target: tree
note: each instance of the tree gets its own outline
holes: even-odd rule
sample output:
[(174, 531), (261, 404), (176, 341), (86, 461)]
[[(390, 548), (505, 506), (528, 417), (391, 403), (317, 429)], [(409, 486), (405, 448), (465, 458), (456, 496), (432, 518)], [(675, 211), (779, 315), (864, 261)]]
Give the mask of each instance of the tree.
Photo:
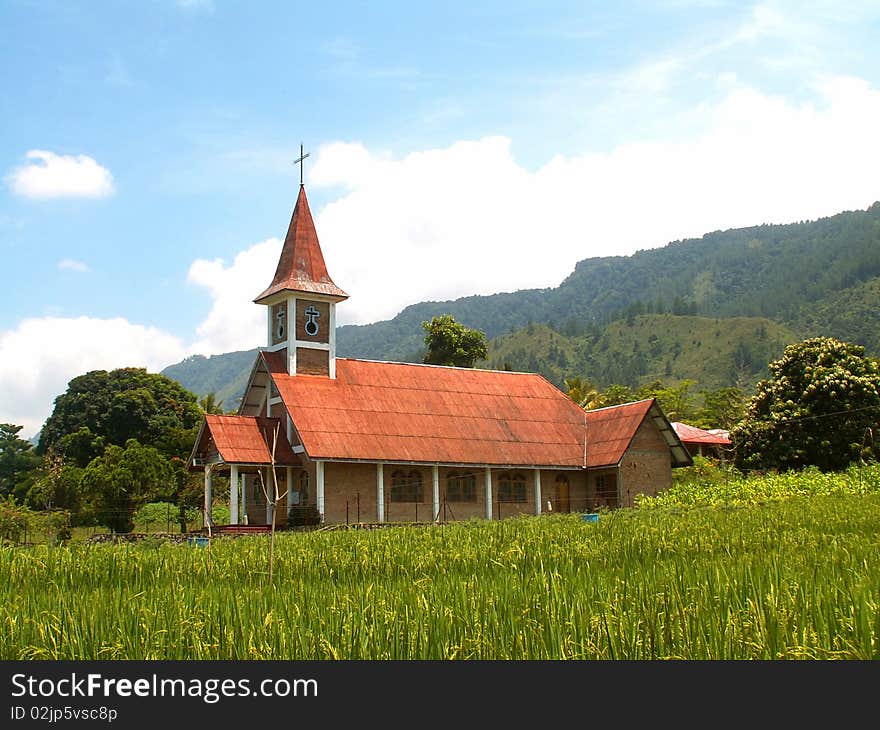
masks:
[(677, 386), (664, 386), (660, 381), (656, 381), (639, 390), (637, 394), (640, 398), (656, 398), (661, 408), (670, 421), (692, 421), (694, 414), (693, 404), (690, 391), (695, 381), (686, 379)]
[(485, 333), (479, 330), (467, 328), (448, 314), (433, 317), (431, 321), (421, 323), (426, 331), (425, 342), (427, 352), (423, 361), (428, 364), (472, 368), (477, 360), (485, 359), (489, 356)]
[(573, 377), (564, 380), (564, 385), (567, 390), (567, 394), (573, 401), (586, 410), (591, 410), (597, 408), (602, 407), (603, 403), (601, 394), (591, 381), (578, 377)]
[[(103, 446), (109, 444), (124, 446), (132, 437), (145, 445), (155, 445), (170, 428), (194, 429), (200, 423), (203, 414), (195, 395), (166, 376), (148, 373), (144, 368), (121, 368), (110, 371), (92, 371), (71, 380), (65, 393), (56, 397), (54, 409), (43, 428), (37, 451), (42, 454), (54, 446), (62, 456), (83, 467), (94, 457), (103, 454)], [(95, 443), (99, 437), (105, 443)]]
[(177, 517), (181, 534), (188, 532), (188, 512), (201, 504), (203, 497), (203, 482), (200, 476), (187, 470), (187, 462), (198, 433), (198, 427), (187, 429), (177, 427), (168, 429), (154, 442), (154, 447), (166, 456), (170, 456), (169, 463), (172, 469), (173, 475), (166, 497), (178, 506)]
[[(191, 451), (204, 412), (196, 396), (171, 379), (159, 374), (150, 374), (141, 368), (122, 368), (110, 371), (92, 371), (71, 380), (65, 393), (56, 398), (54, 409), (42, 431), (38, 451), (43, 454), (54, 450), (71, 467), (86, 469), (97, 459), (106, 467), (107, 446), (116, 446), (125, 451), (130, 440), (134, 439), (140, 445), (152, 447), (168, 460), (166, 465), (175, 475), (166, 485), (166, 498), (173, 499), (178, 506), (181, 530), (186, 531), (186, 508), (198, 502), (199, 492), (184, 464)], [(214, 410), (221, 406), (212, 396), (202, 404)], [(73, 478), (73, 473), (68, 471), (61, 474), (68, 481)], [(93, 482), (99, 466), (94, 466), (90, 478)], [(86, 500), (85, 505), (95, 507), (95, 502)]]
[(199, 399), (199, 405), (205, 414), (223, 414), (223, 400), (217, 400), (215, 391), (209, 392)]
[(623, 404), (631, 402), (637, 399), (631, 388), (625, 385), (615, 384), (611, 384), (602, 392), (601, 399), (601, 406), (604, 407)]
[(864, 347), (818, 336), (787, 347), (782, 357), (769, 365), (770, 377), (758, 383), (756, 395), (749, 401), (744, 420), (731, 431), (737, 467), (745, 468), (793, 469), (813, 465), (825, 471), (842, 469), (850, 462), (864, 458), (876, 458), (880, 453), (880, 367), (875, 359), (864, 357)]
[(714, 391), (706, 390), (702, 391), (703, 405), (698, 411), (696, 421), (693, 425), (702, 428), (718, 428), (729, 430), (744, 418), (746, 401), (745, 395), (740, 389), (733, 387), (725, 387)]
[(161, 500), (173, 487), (173, 472), (168, 460), (155, 448), (142, 445), (131, 438), (123, 448), (113, 444), (106, 448), (104, 455), (93, 460), (84, 471), (81, 482), (82, 496), (92, 514), (98, 523), (107, 526), (115, 532), (130, 532), (133, 526), (132, 516), (138, 508), (149, 502)]
[(276, 468), (276, 453), (280, 428), (280, 424), (276, 424), (273, 431), (270, 455), (270, 466), (269, 470), (270, 480), (269, 485), (264, 481), (262, 469), (258, 471), (262, 491), (267, 504), (272, 503), (271, 533), (269, 544), (269, 581), (272, 582), (274, 573), (274, 554), (276, 527), (276, 516), (282, 499), (286, 497), (288, 490), (281, 491)]
[(35, 454), (31, 443), (19, 437), (19, 433), (23, 427), (13, 424), (5, 423), (0, 425), (0, 498), (14, 496), (20, 501), (29, 488), (34, 472), (40, 463), (39, 457)]
[(26, 502), (32, 509), (50, 510), (54, 508), (66, 509), (74, 512), (78, 511), (80, 503), (80, 482), (82, 477), (83, 469), (66, 463), (62, 457), (53, 450), (49, 450), (43, 457), (41, 463), (35, 473), (35, 478), (26, 496)]

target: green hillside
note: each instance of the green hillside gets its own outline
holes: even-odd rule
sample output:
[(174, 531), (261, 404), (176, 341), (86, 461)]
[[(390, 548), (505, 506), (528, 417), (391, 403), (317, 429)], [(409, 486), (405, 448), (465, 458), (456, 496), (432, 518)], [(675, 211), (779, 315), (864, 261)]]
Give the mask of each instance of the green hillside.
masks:
[(767, 363), (780, 356), (786, 345), (798, 341), (799, 337), (789, 328), (764, 318), (710, 318), (664, 314), (636, 316), (612, 322), (597, 336), (568, 337), (544, 325), (532, 325), (490, 341), (489, 367), (541, 373), (556, 385), (562, 386), (564, 379), (573, 375), (585, 376), (601, 388), (616, 383), (635, 387), (657, 380), (672, 385), (687, 379), (694, 380), (700, 387), (712, 390), (733, 385), (749, 391), (759, 379), (765, 376)]
[(181, 362), (162, 369), (160, 373), (175, 380), (183, 386), (200, 397), (214, 391), (217, 401), (222, 401), (222, 407), (226, 410), (237, 409), (247, 383), (258, 349), (239, 351), (206, 357), (202, 355), (192, 355)]
[(804, 307), (799, 311), (796, 321), (798, 329), (810, 336), (817, 336), (833, 331), (835, 338), (864, 345), (869, 353), (876, 355), (880, 354), (880, 326), (878, 326), (878, 309), (880, 309), (880, 277), (876, 277), (865, 282), (827, 296), (810, 307)]
[(368, 325), (339, 327), (337, 338), (339, 355), (383, 359), (414, 359), (421, 345), (421, 322), (447, 312), (467, 326), (482, 329), (490, 339), (533, 323), (546, 323), (569, 335), (580, 334), (630, 314), (663, 313), (717, 317), (765, 317), (800, 331), (808, 325), (810, 332), (846, 339), (866, 346), (871, 353), (880, 352), (880, 308), (867, 305), (877, 288), (876, 278), (880, 277), (880, 202), (865, 210), (848, 212), (815, 221), (783, 225), (766, 225), (720, 231), (627, 256), (591, 258), (578, 262), (573, 273), (554, 289), (536, 289), (412, 305), (392, 319)]

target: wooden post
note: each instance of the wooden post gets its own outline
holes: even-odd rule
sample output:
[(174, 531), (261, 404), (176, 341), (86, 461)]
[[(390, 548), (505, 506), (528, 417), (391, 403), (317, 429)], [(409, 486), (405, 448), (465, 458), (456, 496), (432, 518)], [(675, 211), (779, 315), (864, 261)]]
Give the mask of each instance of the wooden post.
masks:
[(204, 502), (204, 527), (209, 528), (211, 524), (212, 500), (213, 496), (212, 489), (212, 464), (205, 464), (205, 471)]
[(377, 520), (380, 524), (385, 522), (384, 497), (384, 463), (377, 463), (376, 468), (377, 507)]
[(534, 469), (534, 488), (535, 510), (535, 515), (540, 515), (542, 512), (541, 498), (542, 494), (541, 475), (540, 469)]
[(231, 524), (235, 525), (239, 524), (239, 476), (237, 463), (230, 466), (230, 520)]
[(486, 519), (491, 520), (493, 519), (492, 495), (492, 483), (491, 468), (487, 466), (485, 469), (485, 486), (486, 508)]
[(272, 470), (268, 467), (264, 469), (264, 482), (268, 496), (266, 503), (266, 524), (272, 524), (275, 507), (275, 493), (274, 474), (269, 474)]
[(439, 521), (440, 506), (439, 487), (439, 466), (435, 464), (432, 468), (432, 484), (433, 488), (432, 511), (432, 520), (436, 522)]

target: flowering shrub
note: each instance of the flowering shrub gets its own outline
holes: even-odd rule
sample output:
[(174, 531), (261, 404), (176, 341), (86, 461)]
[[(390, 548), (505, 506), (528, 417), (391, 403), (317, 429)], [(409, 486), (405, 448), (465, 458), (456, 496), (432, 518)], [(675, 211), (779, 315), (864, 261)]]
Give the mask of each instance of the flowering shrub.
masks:
[(731, 431), (737, 466), (746, 469), (775, 469), (780, 471), (814, 465), (825, 471), (841, 470), (853, 462), (880, 457), (880, 422), (880, 366), (877, 361), (865, 356), (863, 347), (820, 336), (787, 347), (782, 358), (769, 364), (770, 377), (758, 384), (756, 395), (750, 400), (744, 420)]

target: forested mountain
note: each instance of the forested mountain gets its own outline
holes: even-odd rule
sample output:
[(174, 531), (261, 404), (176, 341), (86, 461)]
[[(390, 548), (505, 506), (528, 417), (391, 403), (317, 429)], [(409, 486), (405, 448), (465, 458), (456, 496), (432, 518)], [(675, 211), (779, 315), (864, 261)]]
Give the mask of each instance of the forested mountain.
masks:
[(659, 380), (671, 386), (688, 379), (711, 391), (734, 385), (747, 392), (767, 373), (767, 364), (781, 355), (785, 346), (799, 340), (791, 329), (765, 318), (714, 318), (651, 314), (630, 317), (615, 321), (596, 333), (569, 337), (542, 324), (532, 325), (494, 339), (490, 343), (488, 365), (494, 369), (539, 372), (560, 388), (568, 377), (581, 375), (602, 388), (614, 383), (636, 386)]
[[(865, 210), (847, 212), (815, 221), (718, 231), (626, 256), (583, 259), (559, 286), (409, 305), (393, 319), (368, 325), (347, 325), (336, 330), (339, 356), (419, 362), (424, 348), (422, 322), (447, 312), (467, 326), (483, 330), (490, 339), (490, 366), (539, 371), (555, 383), (575, 374), (605, 385), (613, 382), (636, 384), (654, 376), (671, 381), (687, 378), (697, 379), (702, 388), (752, 384), (785, 345), (807, 336), (824, 335), (864, 345), (870, 355), (880, 351), (880, 202)], [(191, 358), (162, 372), (200, 395), (212, 390), (223, 396), (226, 407), (233, 407), (245, 384), (255, 350), (207, 358)]]
[(637, 252), (631, 256), (591, 258), (578, 262), (573, 273), (554, 289), (530, 290), (411, 305), (391, 320), (368, 325), (339, 327), (337, 341), (340, 355), (389, 359), (412, 358), (421, 345), (421, 321), (447, 312), (467, 326), (482, 329), (490, 339), (531, 323), (548, 323), (566, 334), (575, 335), (629, 314), (656, 313), (718, 317), (747, 316), (767, 317), (809, 334), (825, 334), (837, 337), (840, 330), (860, 335), (853, 339), (873, 352), (880, 352), (880, 309), (863, 306), (880, 287), (880, 201), (864, 211), (846, 212), (816, 221), (782, 225), (766, 225), (708, 233), (701, 238), (673, 242), (661, 248)]
[(185, 388), (201, 397), (212, 391), (225, 410), (236, 409), (246, 386), (258, 349), (239, 351), (206, 357), (202, 355), (193, 355), (178, 363), (165, 368), (160, 373), (177, 381)]

